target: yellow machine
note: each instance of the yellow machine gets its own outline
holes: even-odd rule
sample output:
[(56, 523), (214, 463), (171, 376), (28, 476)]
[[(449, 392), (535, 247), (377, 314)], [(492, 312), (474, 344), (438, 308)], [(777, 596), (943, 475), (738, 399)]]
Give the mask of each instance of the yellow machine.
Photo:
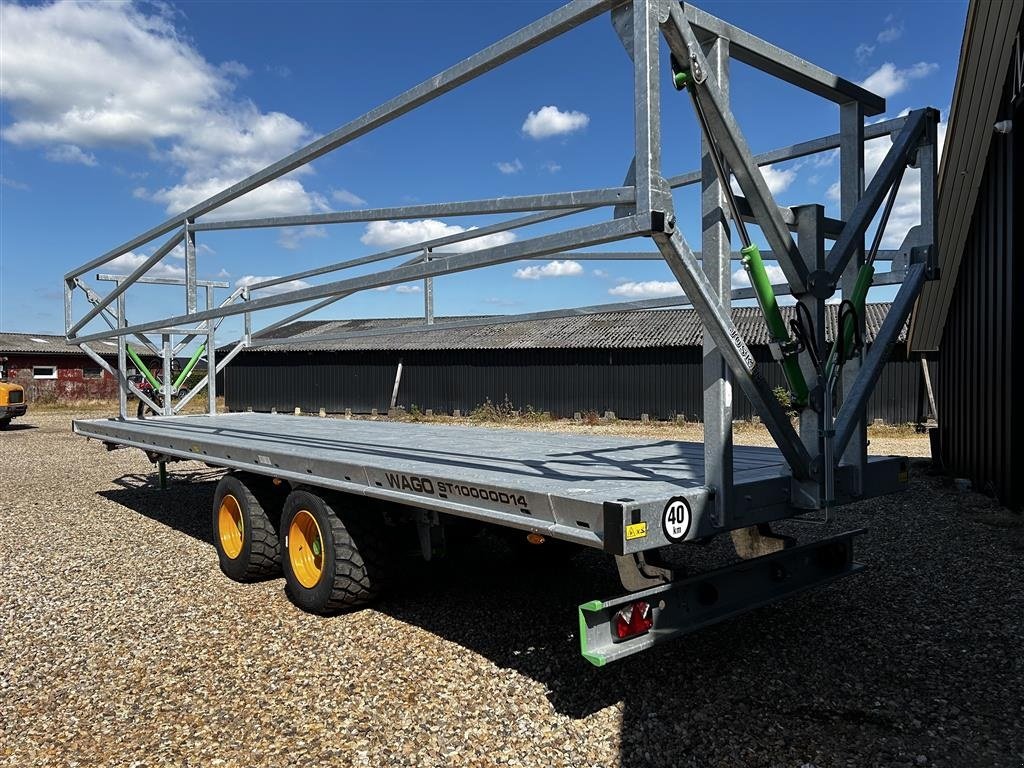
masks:
[(0, 358), (0, 429), (6, 428), (13, 418), (24, 415), (27, 409), (25, 398), (25, 391), (22, 386), (9, 382), (7, 377), (6, 358)]

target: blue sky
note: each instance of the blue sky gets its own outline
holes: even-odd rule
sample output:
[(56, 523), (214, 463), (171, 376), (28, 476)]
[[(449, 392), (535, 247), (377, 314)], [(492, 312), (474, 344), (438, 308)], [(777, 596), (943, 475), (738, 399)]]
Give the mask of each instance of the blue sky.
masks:
[[(560, 2), (156, 3), (2, 4), (0, 57), (0, 329), (58, 333), (63, 331), (62, 274), (334, 128), (560, 5)], [(254, 197), (234, 202), (232, 215), (319, 211), (445, 201), (620, 185), (632, 155), (631, 71), (606, 17), (599, 18), (317, 161)], [(700, 7), (887, 97), (887, 116), (928, 104), (948, 113), (967, 2), (705, 2)], [(667, 268), (658, 263), (574, 262), (564, 260), (502, 266), (435, 281), (437, 314), (517, 312), (663, 295), (674, 289)], [(350, 224), (300, 230), (199, 233), (200, 276), (240, 282), (351, 258), (459, 227), (482, 226), (495, 219), (471, 217), (407, 223)], [(839, 111), (831, 104), (734, 63), (733, 108), (754, 152), (835, 132)], [(773, 166), (766, 175), (781, 204), (825, 202), (834, 216), (838, 162), (824, 158)], [(663, 97), (664, 174), (670, 175), (697, 167), (700, 138), (688, 99), (666, 87)], [(419, 285), (357, 294), (320, 315), (330, 317), (405, 316), (423, 312)], [(146, 287), (129, 299), (128, 319), (137, 322), (183, 311), (182, 290)], [(886, 238), (896, 242), (917, 218), (909, 175)], [(676, 205), (687, 241), (699, 248), (697, 197), (690, 191), (677, 193)], [(524, 230), (519, 237), (598, 219), (603, 212)], [(159, 244), (155, 242), (120, 260), (116, 268), (126, 272)], [(172, 255), (158, 273), (180, 274), (183, 261)], [(885, 141), (868, 148), (869, 165), (884, 155)], [(270, 311), (258, 319), (269, 322), (283, 313)]]

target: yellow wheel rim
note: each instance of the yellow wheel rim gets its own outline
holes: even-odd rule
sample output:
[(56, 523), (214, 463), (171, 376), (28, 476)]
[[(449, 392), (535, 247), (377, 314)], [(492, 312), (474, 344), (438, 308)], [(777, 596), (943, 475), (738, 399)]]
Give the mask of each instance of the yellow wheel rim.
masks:
[(232, 494), (228, 494), (223, 497), (220, 505), (218, 515), (218, 531), (221, 547), (227, 557), (233, 560), (239, 556), (243, 547), (244, 524), (242, 514), (238, 500)]
[(300, 510), (294, 516), (290, 525), (288, 535), (288, 555), (293, 573), (302, 586), (310, 589), (316, 586), (322, 577), (324, 562), (324, 548), (320, 528), (314, 516), (306, 510)]

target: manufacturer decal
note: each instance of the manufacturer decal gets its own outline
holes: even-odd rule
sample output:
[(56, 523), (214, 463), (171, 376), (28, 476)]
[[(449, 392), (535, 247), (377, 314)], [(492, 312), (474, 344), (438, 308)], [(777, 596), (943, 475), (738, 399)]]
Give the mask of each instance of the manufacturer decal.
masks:
[(686, 500), (681, 497), (676, 497), (668, 502), (665, 508), (663, 516), (663, 531), (666, 538), (670, 541), (675, 542), (682, 541), (687, 535), (691, 526), (692, 516), (691, 510)]

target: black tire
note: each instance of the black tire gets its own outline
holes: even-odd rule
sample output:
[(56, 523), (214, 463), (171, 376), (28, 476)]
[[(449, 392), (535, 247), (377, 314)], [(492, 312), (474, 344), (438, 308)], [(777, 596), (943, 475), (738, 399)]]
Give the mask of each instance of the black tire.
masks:
[[(242, 473), (228, 473), (221, 478), (216, 489), (212, 511), (212, 533), (222, 572), (234, 581), (251, 582), (277, 577), (281, 572), (281, 551), (277, 528), (280, 517), (280, 506), (268, 479)], [(232, 545), (233, 536), (222, 536), (221, 517), (222, 506), (231, 504), (227, 497), (234, 499), (241, 524), (237, 542)]]
[(11, 424), (12, 417), (5, 417), (0, 419), (0, 429), (5, 429)]
[[(389, 575), (391, 554), (383, 516), (374, 509), (355, 510), (347, 507), (343, 496), (322, 497), (308, 490), (291, 491), (285, 501), (281, 529), (283, 541), (283, 567), (288, 597), (299, 607), (308, 612), (327, 615), (366, 605), (378, 597), (385, 585)], [(308, 516), (315, 520), (320, 543), (320, 556), (315, 555), (316, 546), (308, 548), (318, 575), (317, 581), (311, 581), (311, 572), (302, 568), (303, 549), (310, 537), (300, 535), (302, 521), (308, 523)]]

